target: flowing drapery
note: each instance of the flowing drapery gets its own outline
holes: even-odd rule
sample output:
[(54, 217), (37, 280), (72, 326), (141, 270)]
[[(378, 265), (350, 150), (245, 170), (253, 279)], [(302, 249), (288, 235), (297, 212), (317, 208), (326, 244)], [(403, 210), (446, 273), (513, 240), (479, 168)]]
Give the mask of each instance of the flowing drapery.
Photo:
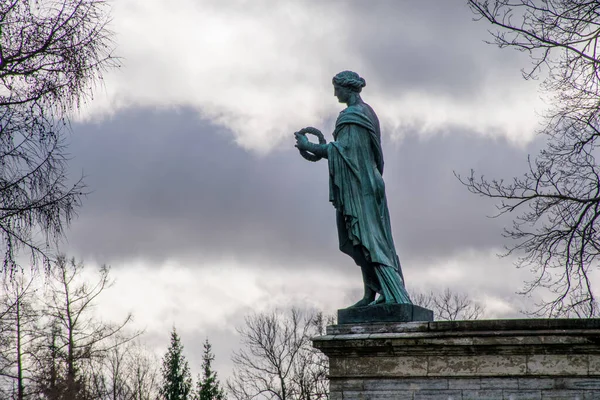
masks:
[(405, 288), (400, 265), (393, 241), (383, 178), (383, 157), (381, 149), (379, 123), (375, 114), (368, 105), (362, 103), (349, 107), (341, 112), (337, 120), (334, 135), (335, 141), (330, 143), (327, 150), (330, 175), (330, 199), (337, 211), (337, 222), (340, 250), (353, 258), (359, 266), (364, 258), (373, 270), (368, 284), (375, 290), (383, 294), (387, 302), (404, 303), (411, 303)]

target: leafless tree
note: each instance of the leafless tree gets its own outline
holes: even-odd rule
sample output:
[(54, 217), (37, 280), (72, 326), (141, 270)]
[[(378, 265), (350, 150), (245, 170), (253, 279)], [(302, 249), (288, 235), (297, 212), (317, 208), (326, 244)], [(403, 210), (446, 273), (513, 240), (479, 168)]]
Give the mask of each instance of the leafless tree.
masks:
[(129, 371), (129, 379), (128, 383), (131, 390), (132, 400), (155, 400), (158, 398), (160, 377), (159, 368), (160, 362), (156, 355), (137, 342), (134, 347), (128, 351), (127, 367)]
[(242, 349), (235, 353), (232, 358), (234, 365), (233, 377), (228, 380), (227, 386), (231, 395), (238, 400), (267, 399), (290, 400), (328, 399), (327, 362), (324, 355), (312, 348), (311, 338), (322, 333), (325, 320), (320, 313), (305, 314), (295, 308), (287, 313), (276, 311), (269, 313), (254, 314), (246, 317), (244, 326), (237, 330), (241, 336)]
[(101, 321), (95, 312), (96, 300), (111, 284), (108, 274), (108, 268), (102, 268), (98, 280), (94, 281), (82, 275), (83, 265), (61, 256), (49, 274), (30, 277), (27, 271), (22, 270), (4, 279), (4, 284), (0, 286), (0, 399), (15, 400), (93, 400), (157, 400), (157, 358), (136, 340), (131, 340), (139, 334), (126, 329), (131, 317), (127, 317), (118, 325)]
[(106, 68), (116, 65), (115, 60), (111, 55), (111, 32), (107, 29), (108, 17), (108, 4), (102, 0), (5, 0), (0, 3), (0, 246), (4, 254), (4, 271), (13, 271), (16, 266), (16, 256), (21, 249), (28, 249), (33, 261), (40, 260), (49, 267), (52, 247), (60, 237), (80, 202), (85, 189), (81, 180), (69, 184), (66, 167), (68, 159), (64, 134), (69, 130), (69, 113), (87, 99)]
[(291, 397), (300, 400), (308, 400), (329, 399), (329, 382), (328, 378), (329, 362), (327, 358), (318, 350), (312, 346), (312, 338), (316, 336), (324, 335), (326, 326), (331, 325), (335, 323), (335, 318), (331, 316), (327, 316), (320, 312), (316, 312), (309, 315), (311, 327), (309, 333), (308, 341), (304, 345), (303, 349), (298, 354), (294, 367), (294, 372), (292, 376), (292, 380), (298, 388), (296, 397)]
[(600, 249), (600, 173), (596, 160), (600, 135), (600, 57), (598, 41), (600, 34), (600, 8), (597, 1), (561, 0), (469, 0), (468, 3), (478, 19), (491, 23), (493, 42), (502, 48), (512, 48), (529, 54), (533, 64), (522, 73), (526, 79), (543, 77), (541, 88), (551, 101), (541, 133), (547, 138), (545, 147), (537, 156), (529, 158), (529, 171), (522, 176), (509, 181), (480, 178), (472, 171), (469, 177), (459, 177), (472, 193), (499, 200), (498, 214), (517, 212), (512, 227), (505, 229), (505, 236), (514, 240), (506, 253), (518, 255), (518, 266), (532, 269), (535, 278), (525, 284), (523, 293), (528, 293), (539, 288), (548, 288), (553, 295), (550, 300), (539, 304), (537, 315), (561, 316), (575, 313), (591, 316), (598, 314), (598, 306), (590, 278), (591, 271), (598, 268)]
[(35, 291), (32, 287), (33, 278), (20, 274), (11, 280), (5, 279), (3, 289), (3, 294), (0, 298), (0, 308), (3, 312), (0, 316), (0, 393), (4, 399), (23, 400), (35, 394), (31, 382), (36, 369), (35, 355), (39, 349), (40, 342), (42, 338), (39, 328), (38, 321), (41, 317), (41, 313), (35, 301)]
[(42, 391), (49, 400), (60, 399), (70, 396), (77, 399), (98, 398), (104, 394), (94, 393), (92, 389), (97, 388), (97, 374), (101, 370), (99, 366), (109, 357), (111, 352), (138, 336), (140, 332), (125, 334), (125, 327), (131, 320), (131, 314), (118, 324), (107, 323), (98, 319), (93, 313), (95, 302), (100, 294), (111, 285), (108, 267), (100, 268), (100, 278), (92, 285), (82, 279), (83, 264), (60, 255), (51, 270), (47, 285), (47, 294), (44, 312), (47, 318), (46, 335), (46, 352), (41, 359), (40, 375), (38, 383)]
[(481, 318), (485, 311), (485, 306), (470, 298), (468, 294), (464, 293), (453, 292), (448, 287), (442, 292), (436, 292), (432, 291), (428, 293), (411, 293), (411, 298), (414, 304), (430, 309), (434, 312), (434, 320), (473, 320)]
[(128, 348), (130, 343), (121, 343), (123, 339), (118, 336), (112, 339), (116, 345), (106, 352), (105, 356), (94, 362), (87, 363), (87, 367), (88, 381), (92, 391), (98, 400), (130, 400), (131, 396), (129, 387), (127, 383), (129, 376), (129, 371), (126, 366)]
[(158, 369), (159, 361), (155, 354), (147, 349), (137, 340), (124, 343), (121, 337), (117, 337), (113, 341), (115, 345), (99, 363), (94, 363), (89, 370), (91, 385), (98, 400), (156, 400), (159, 396), (158, 392), (159, 376)]

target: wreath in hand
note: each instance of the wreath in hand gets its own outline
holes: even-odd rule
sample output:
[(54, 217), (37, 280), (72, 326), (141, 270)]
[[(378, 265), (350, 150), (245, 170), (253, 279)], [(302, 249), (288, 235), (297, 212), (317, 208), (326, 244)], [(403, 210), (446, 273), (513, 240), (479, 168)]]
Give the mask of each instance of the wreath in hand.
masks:
[[(302, 135), (311, 134), (317, 136), (320, 145), (326, 144), (325, 138), (321, 131), (316, 128), (312, 127), (307, 127), (302, 129), (296, 133)], [(320, 160), (322, 157), (314, 154), (306, 150), (298, 149), (302, 157), (309, 161), (315, 162)]]

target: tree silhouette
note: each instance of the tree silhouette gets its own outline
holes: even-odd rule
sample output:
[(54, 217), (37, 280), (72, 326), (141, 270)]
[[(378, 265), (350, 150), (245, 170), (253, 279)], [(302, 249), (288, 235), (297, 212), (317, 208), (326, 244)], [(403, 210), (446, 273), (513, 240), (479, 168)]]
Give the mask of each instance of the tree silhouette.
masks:
[(191, 398), (192, 381), (188, 363), (183, 354), (183, 346), (177, 333), (174, 327), (171, 333), (171, 342), (166, 354), (163, 358), (161, 371), (162, 377), (162, 384), (160, 390), (160, 394), (163, 400), (187, 400)]
[(212, 363), (215, 358), (212, 352), (212, 347), (208, 339), (206, 339), (203, 346), (204, 350), (203, 355), (202, 370), (202, 374), (198, 376), (195, 396), (195, 400), (225, 400), (225, 394), (217, 377), (217, 372), (213, 370)]
[(34, 260), (42, 260), (48, 269), (51, 265), (51, 248), (63, 235), (65, 226), (69, 223), (85, 192), (85, 187), (81, 180), (69, 184), (65, 138), (69, 128), (68, 118), (71, 112), (90, 96), (95, 83), (99, 81), (105, 68), (117, 65), (112, 55), (111, 33), (107, 28), (109, 10), (107, 2), (100, 0), (40, 0), (36, 1), (4, 0), (0, 2), (0, 249), (4, 257), (4, 270), (14, 271), (17, 263), (16, 258), (20, 250), (28, 249)]
[(554, 297), (538, 306), (537, 314), (555, 316), (592, 316), (599, 312), (590, 276), (600, 265), (600, 169), (596, 160), (600, 143), (600, 20), (597, 1), (552, 0), (469, 0), (468, 3), (478, 19), (490, 23), (493, 42), (501, 48), (511, 48), (525, 52), (531, 57), (532, 66), (522, 72), (526, 79), (544, 77), (541, 86), (550, 103), (541, 133), (546, 139), (545, 148), (536, 156), (529, 158), (529, 171), (522, 176), (506, 181), (476, 176), (472, 170), (470, 176), (459, 177), (471, 192), (497, 200), (499, 214), (514, 213), (513, 225), (505, 230), (505, 236), (514, 240), (507, 253), (518, 255), (518, 266), (530, 269), (535, 277), (525, 285), (524, 294), (539, 288), (549, 289)]

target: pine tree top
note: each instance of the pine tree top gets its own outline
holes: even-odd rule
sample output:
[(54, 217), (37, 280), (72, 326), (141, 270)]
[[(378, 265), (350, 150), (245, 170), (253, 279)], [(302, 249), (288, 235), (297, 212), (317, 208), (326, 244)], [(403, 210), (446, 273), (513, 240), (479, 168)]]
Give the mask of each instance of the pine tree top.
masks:
[(217, 372), (213, 370), (212, 363), (215, 358), (212, 352), (212, 347), (207, 337), (204, 343), (203, 359), (202, 366), (202, 375), (198, 377), (195, 398), (195, 400), (225, 400), (225, 393), (217, 377)]
[(174, 326), (171, 335), (171, 342), (166, 354), (163, 358), (161, 371), (162, 381), (160, 392), (163, 400), (191, 400), (192, 379), (188, 363), (183, 354), (183, 346)]

